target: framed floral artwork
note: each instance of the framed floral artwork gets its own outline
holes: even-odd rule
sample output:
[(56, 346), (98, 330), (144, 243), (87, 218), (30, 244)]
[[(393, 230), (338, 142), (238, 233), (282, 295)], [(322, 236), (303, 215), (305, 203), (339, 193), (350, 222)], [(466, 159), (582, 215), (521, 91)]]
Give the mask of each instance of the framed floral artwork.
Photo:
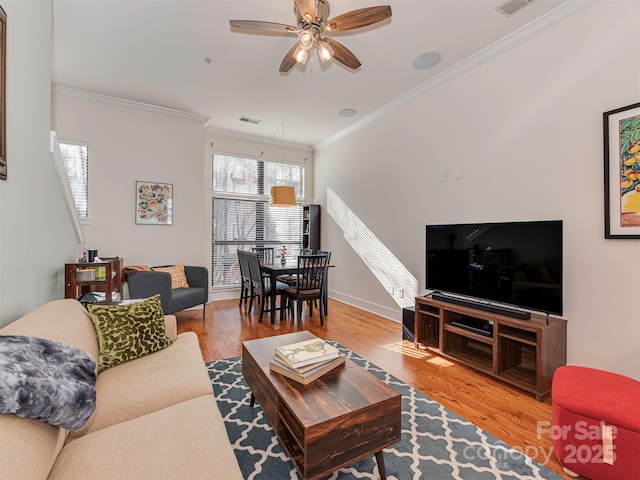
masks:
[(603, 113), (604, 133), (604, 170), (605, 238), (634, 239), (640, 238), (640, 103), (637, 103)]
[(173, 185), (168, 183), (136, 181), (136, 224), (145, 225), (172, 225), (172, 211)]

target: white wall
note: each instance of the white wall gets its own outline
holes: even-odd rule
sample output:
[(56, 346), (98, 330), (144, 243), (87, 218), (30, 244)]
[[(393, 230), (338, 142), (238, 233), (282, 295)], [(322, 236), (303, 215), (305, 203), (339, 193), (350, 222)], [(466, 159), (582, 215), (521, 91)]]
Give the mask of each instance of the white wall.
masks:
[[(159, 265), (181, 263), (189, 265), (206, 265), (206, 230), (203, 198), (205, 175), (203, 163), (204, 149), (204, 117), (56, 87), (53, 92), (53, 106), (52, 125), (59, 138), (89, 142), (89, 223), (83, 226), (87, 248), (97, 249), (102, 256), (122, 256), (125, 264)], [(173, 183), (173, 225), (137, 225), (135, 221), (136, 181)]]
[(51, 60), (51, 0), (44, 1), (4, 0), (2, 5), (7, 15), (7, 139), (8, 181), (0, 181), (0, 326), (4, 325), (51, 299), (62, 298), (64, 294), (64, 264), (72, 260), (75, 253), (75, 236), (49, 152)]
[[(520, 46), (394, 110), (390, 114), (339, 141), (323, 146), (315, 154), (315, 203), (325, 203), (327, 187), (332, 189), (424, 286), (425, 270), (425, 223), (564, 219), (564, 286), (565, 318), (569, 321), (568, 360), (572, 363), (607, 369), (640, 378), (640, 285), (634, 259), (640, 256), (640, 240), (605, 240), (603, 234), (603, 163), (602, 112), (640, 101), (640, 66), (637, 61), (640, 9), (635, 1), (606, 1), (597, 5)], [(331, 279), (331, 295), (400, 321), (399, 306), (348, 245), (335, 221), (323, 216), (323, 247), (332, 250), (336, 267)], [(452, 179), (455, 168), (462, 168), (462, 179)], [(448, 171), (448, 182), (439, 182), (442, 169)]]
[[(305, 164), (307, 172), (305, 182), (308, 198), (313, 194), (313, 161), (311, 147), (286, 143), (283, 156), (282, 141), (239, 135), (214, 129), (205, 129), (206, 117), (60, 87), (53, 87), (52, 126), (60, 139), (80, 140), (89, 142), (89, 187), (90, 221), (83, 226), (88, 248), (95, 248), (104, 256), (122, 256), (125, 264), (153, 265), (179, 263), (210, 266), (210, 234), (211, 156), (213, 152), (229, 153), (254, 157), (263, 152), (264, 158)], [(135, 225), (135, 180), (167, 182), (174, 185), (174, 213), (172, 226)], [(212, 299), (235, 298), (237, 291), (212, 292)]]

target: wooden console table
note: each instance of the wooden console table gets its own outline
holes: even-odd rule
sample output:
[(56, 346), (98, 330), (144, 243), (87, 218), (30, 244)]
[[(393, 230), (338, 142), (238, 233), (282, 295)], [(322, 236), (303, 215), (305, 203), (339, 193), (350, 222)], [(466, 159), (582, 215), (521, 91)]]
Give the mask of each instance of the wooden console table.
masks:
[[(551, 392), (552, 378), (556, 368), (566, 364), (567, 320), (549, 317), (534, 314), (529, 320), (521, 320), (502, 315), (432, 299), (428, 297), (415, 297), (415, 307), (414, 337), (416, 348), (427, 348), (437, 353), (534, 394), (539, 402)], [(492, 333), (478, 333), (452, 324), (466, 319), (483, 320), (492, 323)]]
[[(105, 301), (108, 303), (113, 301), (113, 292), (121, 293), (122, 261), (121, 257), (100, 257), (104, 262), (78, 263), (65, 264), (65, 298), (71, 298), (78, 299), (83, 295), (90, 292), (105, 292)], [(78, 280), (78, 270), (92, 269), (97, 272), (98, 267), (104, 268), (105, 272), (104, 278), (89, 280)]]

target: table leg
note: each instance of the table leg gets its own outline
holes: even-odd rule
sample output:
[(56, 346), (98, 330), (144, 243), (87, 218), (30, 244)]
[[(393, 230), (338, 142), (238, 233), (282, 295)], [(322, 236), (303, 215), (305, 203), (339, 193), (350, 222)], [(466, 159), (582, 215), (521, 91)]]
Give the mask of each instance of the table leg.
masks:
[(270, 276), (271, 288), (270, 298), (271, 316), (271, 324), (274, 324), (275, 320), (276, 303), (277, 297), (277, 291), (276, 286), (277, 280), (277, 276), (276, 272), (271, 272)]
[(326, 316), (328, 313), (328, 273), (327, 271), (323, 284), (322, 300), (324, 307), (324, 315)]
[(252, 392), (251, 394), (250, 403), (250, 407), (253, 407), (255, 404), (255, 396)]
[(384, 452), (380, 451), (375, 453), (376, 461), (378, 466), (379, 474), (381, 480), (386, 480), (386, 471), (384, 461), (383, 453)]

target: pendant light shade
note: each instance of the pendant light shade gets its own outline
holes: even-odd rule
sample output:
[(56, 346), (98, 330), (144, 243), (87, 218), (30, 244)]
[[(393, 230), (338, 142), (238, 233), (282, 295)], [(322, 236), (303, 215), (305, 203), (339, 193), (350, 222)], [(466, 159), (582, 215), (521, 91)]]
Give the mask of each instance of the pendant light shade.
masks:
[(272, 186), (271, 189), (270, 205), (275, 206), (296, 206), (296, 199), (295, 188), (290, 186)]

